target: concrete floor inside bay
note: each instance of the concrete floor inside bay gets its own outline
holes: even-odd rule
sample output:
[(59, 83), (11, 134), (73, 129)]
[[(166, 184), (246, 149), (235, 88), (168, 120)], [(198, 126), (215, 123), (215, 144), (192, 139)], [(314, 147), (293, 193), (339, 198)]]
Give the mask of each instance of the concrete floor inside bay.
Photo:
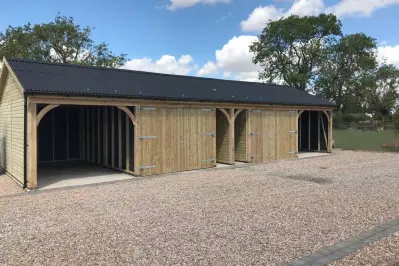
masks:
[[(108, 168), (82, 161), (67, 161), (63, 162), (40, 163), (38, 169), (38, 189), (42, 190), (66, 187), (86, 185), (132, 179), (137, 178), (135, 176), (121, 172), (116, 171)], [(315, 152), (309, 153), (305, 152), (299, 154), (297, 158), (305, 158), (323, 156), (329, 154)], [(217, 163), (216, 169), (232, 167), (232, 165)], [(247, 163), (236, 162), (235, 167), (244, 167)], [(192, 171), (187, 171), (183, 173), (194, 172)], [(201, 171), (200, 169), (195, 171)]]

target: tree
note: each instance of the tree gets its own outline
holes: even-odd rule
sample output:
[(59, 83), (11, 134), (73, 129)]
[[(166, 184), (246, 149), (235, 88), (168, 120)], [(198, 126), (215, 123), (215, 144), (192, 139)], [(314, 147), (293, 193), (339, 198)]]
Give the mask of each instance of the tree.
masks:
[(92, 28), (88, 27), (83, 28), (79, 25), (75, 24), (74, 19), (57, 15), (54, 21), (49, 23), (33, 25), (29, 23), (23, 26), (15, 27), (9, 26), (4, 33), (0, 31), (0, 58), (19, 58), (39, 60), (63, 63), (71, 63), (85, 65), (90, 65), (108, 67), (118, 67), (124, 64), (127, 59), (125, 54), (116, 55), (111, 52), (107, 44), (103, 42), (95, 44), (91, 37)]
[(347, 35), (333, 41), (323, 52), (323, 56), (319, 66), (318, 75), (314, 85), (314, 89), (317, 95), (321, 96), (322, 98), (334, 101), (340, 107), (344, 113), (356, 106), (360, 107), (364, 98), (363, 96), (366, 79), (375, 69), (377, 65), (375, 50), (377, 45), (376, 40), (362, 33)]
[(392, 65), (383, 64), (383, 65), (377, 68), (367, 79), (365, 96), (367, 108), (369, 112), (386, 117), (392, 113), (398, 100), (397, 89), (399, 86), (399, 69)]
[(272, 82), (282, 80), (287, 84), (301, 90), (306, 90), (309, 86), (313, 84), (318, 75), (318, 68), (323, 58), (323, 53), (326, 47), (338, 37), (342, 35), (341, 28), (341, 22), (333, 15), (322, 14), (318, 16), (306, 16), (304, 17), (292, 16), (268, 23), (259, 37), (258, 41), (251, 45), (250, 49), (255, 55), (252, 62), (259, 64), (265, 69), (259, 74), (259, 78)]

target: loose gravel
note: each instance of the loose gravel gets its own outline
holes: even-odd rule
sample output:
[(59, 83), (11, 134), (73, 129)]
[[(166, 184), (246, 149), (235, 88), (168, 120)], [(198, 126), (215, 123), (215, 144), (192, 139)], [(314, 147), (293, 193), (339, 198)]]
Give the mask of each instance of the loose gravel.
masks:
[(0, 175), (0, 197), (10, 195), (16, 194), (23, 193), (23, 190), (21, 186), (18, 186), (16, 182), (6, 175), (4, 174), (5, 175)]
[(363, 265), (368, 265), (391, 266), (395, 266), (399, 265), (399, 233), (396, 233), (382, 240), (371, 245), (366, 247), (360, 251), (356, 253), (350, 255), (329, 265), (333, 266), (340, 266)]
[(334, 155), (330, 156), (253, 165), (243, 168), (168, 175), (154, 178), (70, 189), (55, 190), (0, 199), (0, 264), (17, 265), (123, 264), (156, 265), (185, 264), (216, 265), (239, 264), (263, 264), (274, 265), (293, 260), (314, 252), (326, 246), (356, 235), (399, 216), (399, 154), (339, 151)]

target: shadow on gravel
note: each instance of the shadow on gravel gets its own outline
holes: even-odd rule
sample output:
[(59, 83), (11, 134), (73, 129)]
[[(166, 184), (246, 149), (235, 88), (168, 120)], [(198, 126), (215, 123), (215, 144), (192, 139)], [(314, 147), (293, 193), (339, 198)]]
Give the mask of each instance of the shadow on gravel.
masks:
[(332, 183), (332, 181), (328, 179), (319, 177), (315, 177), (308, 175), (285, 175), (287, 176), (282, 176), (282, 178), (294, 180), (300, 181), (304, 181), (311, 182), (319, 184), (328, 184)]

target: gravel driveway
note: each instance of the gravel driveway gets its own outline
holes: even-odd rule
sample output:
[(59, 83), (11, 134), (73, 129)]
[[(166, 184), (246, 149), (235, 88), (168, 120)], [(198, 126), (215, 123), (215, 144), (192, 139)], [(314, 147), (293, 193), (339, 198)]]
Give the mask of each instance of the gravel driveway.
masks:
[(16, 265), (27, 264), (41, 265), (114, 264), (166, 265), (177, 264), (225, 265), (230, 264), (277, 264), (304, 256), (326, 246), (368, 230), (381, 223), (389, 221), (399, 216), (399, 154), (338, 151), (334, 156), (285, 161), (256, 165), (244, 168), (169, 175), (137, 181), (133, 180), (110, 184), (70, 189), (54, 190), (11, 197), (0, 197), (0, 264)]

